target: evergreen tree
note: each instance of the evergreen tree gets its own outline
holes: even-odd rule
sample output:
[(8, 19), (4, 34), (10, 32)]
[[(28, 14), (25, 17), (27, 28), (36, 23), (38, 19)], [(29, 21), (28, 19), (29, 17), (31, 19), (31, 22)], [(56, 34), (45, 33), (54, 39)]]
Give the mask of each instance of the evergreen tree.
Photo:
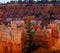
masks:
[(28, 20), (26, 25), (27, 27), (27, 38), (28, 48), (27, 52), (30, 50), (33, 44), (33, 39), (34, 35), (33, 26), (31, 22), (31, 20)]
[[(31, 53), (32, 50), (32, 46), (33, 46), (33, 37), (34, 37), (34, 34), (35, 34), (33, 30), (33, 25), (32, 25), (31, 20), (28, 20), (26, 24), (26, 29), (28, 30), (26, 32), (27, 32), (26, 38), (28, 38), (26, 39), (26, 45), (25, 45), (25, 49), (23, 50), (24, 52), (23, 53)], [(25, 51), (24, 50), (25, 50)]]

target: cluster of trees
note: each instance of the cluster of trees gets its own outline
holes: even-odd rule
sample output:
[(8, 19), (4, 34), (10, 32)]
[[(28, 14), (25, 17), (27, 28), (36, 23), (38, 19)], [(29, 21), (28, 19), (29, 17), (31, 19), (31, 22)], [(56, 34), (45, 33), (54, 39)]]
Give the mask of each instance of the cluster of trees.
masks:
[(51, 1), (45, 0), (36, 0), (38, 1), (32, 0), (27, 0), (21, 1), (23, 0), (20, 0), (16, 1), (12, 1), (9, 3), (47, 3), (52, 2), (50, 3), (60, 2), (60, 1), (54, 0), (49, 0)]

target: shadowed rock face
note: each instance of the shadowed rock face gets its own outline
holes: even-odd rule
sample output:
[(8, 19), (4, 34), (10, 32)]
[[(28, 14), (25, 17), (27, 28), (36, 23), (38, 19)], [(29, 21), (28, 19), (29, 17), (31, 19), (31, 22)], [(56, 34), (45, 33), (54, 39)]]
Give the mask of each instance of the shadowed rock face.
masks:
[(49, 11), (48, 13), (49, 10), (53, 10), (53, 12), (57, 15), (59, 15), (60, 13), (60, 4), (30, 4), (32, 5), (28, 4), (0, 4), (0, 18), (3, 18), (1, 17), (6, 18), (24, 18), (22, 17), (27, 16), (34, 15), (36, 18), (42, 16), (42, 15), (47, 16), (49, 15)]

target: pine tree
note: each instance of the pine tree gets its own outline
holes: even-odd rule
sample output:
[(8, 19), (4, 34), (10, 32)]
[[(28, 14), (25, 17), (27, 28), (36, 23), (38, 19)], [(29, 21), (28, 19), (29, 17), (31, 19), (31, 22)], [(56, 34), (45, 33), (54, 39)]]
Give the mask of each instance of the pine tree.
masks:
[(32, 44), (34, 35), (33, 26), (30, 20), (28, 20), (27, 25), (27, 40), (29, 44), (27, 45), (31, 46)]
[(25, 45), (25, 49), (24, 53), (31, 53), (31, 51), (33, 44), (33, 38), (35, 34), (33, 30), (33, 26), (31, 22), (31, 20), (28, 20), (26, 24), (26, 30), (27, 28), (26, 33), (27, 31), (26, 38), (26, 43), (28, 44)]

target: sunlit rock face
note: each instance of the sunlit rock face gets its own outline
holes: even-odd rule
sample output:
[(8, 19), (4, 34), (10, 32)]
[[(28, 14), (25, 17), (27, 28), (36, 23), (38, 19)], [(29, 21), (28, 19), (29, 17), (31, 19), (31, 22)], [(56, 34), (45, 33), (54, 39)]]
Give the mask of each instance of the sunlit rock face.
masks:
[[(21, 32), (20, 28), (15, 27), (17, 28), (13, 28), (8, 25), (7, 26), (3, 24), (1, 25), (0, 26), (0, 39), (1, 43), (0, 46), (1, 44), (1, 49), (0, 49), (2, 53), (4, 52), (9, 52), (7, 53), (12, 52), (14, 53), (15, 52), (20, 52), (21, 53), (22, 51), (22, 42), (21, 44), (22, 31)], [(23, 22), (22, 21), (22, 23), (23, 23)], [(6, 49), (6, 47), (7, 47), (7, 48)], [(16, 48), (15, 49), (15, 47), (16, 47)], [(5, 48), (5, 49), (4, 50), (4, 48)], [(7, 50), (8, 51), (6, 51), (6, 50)], [(11, 50), (12, 50), (12, 51), (11, 52)]]
[[(4, 24), (0, 25), (0, 27), (1, 28), (0, 31), (1, 33), (0, 34), (1, 40), (4, 41), (3, 44), (1, 47), (4, 46), (5, 47), (5, 44), (9, 48), (9, 52), (11, 48), (10, 47), (12, 45), (12, 49), (13, 51), (12, 52), (21, 52), (23, 46), (23, 47), (26, 39), (26, 30), (24, 26), (25, 26), (25, 22), (23, 20), (22, 21), (13, 21), (12, 23), (10, 23), (11, 26), (7, 25), (6, 27)], [(43, 29), (41, 29), (41, 25), (39, 23), (37, 25), (33, 26), (33, 28), (36, 28), (36, 30), (35, 30), (34, 43), (36, 43), (36, 45), (39, 45), (40, 44), (43, 48), (47, 48), (49, 49), (52, 50), (53, 47), (55, 47), (58, 50), (60, 49), (60, 43), (59, 40), (60, 40), (59, 38), (59, 28), (60, 26), (56, 22), (51, 23), (48, 25), (47, 29), (45, 25)], [(17, 27), (17, 24), (19, 24), (21, 26)], [(1, 52), (3, 52), (3, 48), (1, 49)], [(16, 25), (16, 27), (14, 26), (14, 27), (12, 27), (13, 25)], [(43, 44), (45, 44), (43, 45)], [(15, 47), (17, 47), (15, 48)], [(24, 25), (23, 25), (24, 24)], [(22, 25), (23, 25), (23, 26)], [(36, 27), (35, 27), (36, 26)], [(15, 27), (15, 28), (14, 27)], [(20, 50), (19, 50), (20, 49)]]
[(20, 21), (16, 20), (15, 21), (11, 21), (11, 27), (14, 28), (18, 28), (23, 26), (25, 22), (23, 21), (25, 20), (18, 20)]
[(57, 23), (52, 23), (54, 24), (50, 24), (50, 25), (52, 29), (53, 38), (54, 37), (58, 37), (58, 27)]
[(20, 44), (21, 42), (21, 31), (18, 29), (14, 29), (12, 30), (13, 34), (13, 40), (15, 44)]

